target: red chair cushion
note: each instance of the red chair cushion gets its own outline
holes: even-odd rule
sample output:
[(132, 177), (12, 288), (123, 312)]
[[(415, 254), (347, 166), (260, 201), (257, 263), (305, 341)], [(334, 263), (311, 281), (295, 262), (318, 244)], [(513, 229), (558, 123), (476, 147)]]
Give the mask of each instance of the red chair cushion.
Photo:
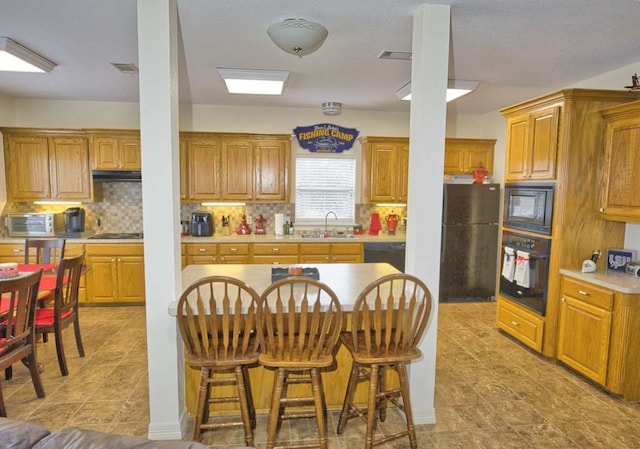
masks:
[[(38, 308), (36, 310), (35, 325), (43, 327), (48, 326), (53, 326), (54, 322), (54, 310), (51, 308)], [(65, 318), (71, 315), (73, 311), (71, 310), (67, 310), (61, 314), (61, 318)]]

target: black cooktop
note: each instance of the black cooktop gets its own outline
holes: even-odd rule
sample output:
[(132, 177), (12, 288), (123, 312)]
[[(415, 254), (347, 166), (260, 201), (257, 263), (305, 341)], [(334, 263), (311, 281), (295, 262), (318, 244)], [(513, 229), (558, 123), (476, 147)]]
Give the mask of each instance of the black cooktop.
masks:
[(103, 233), (101, 234), (97, 234), (87, 238), (89, 239), (143, 239), (143, 233)]

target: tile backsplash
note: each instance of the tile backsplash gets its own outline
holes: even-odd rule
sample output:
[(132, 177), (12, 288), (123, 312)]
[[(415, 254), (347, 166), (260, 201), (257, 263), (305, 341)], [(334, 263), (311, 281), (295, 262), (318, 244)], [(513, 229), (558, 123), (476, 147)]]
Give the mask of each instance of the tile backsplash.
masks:
[[(85, 210), (85, 227), (98, 233), (109, 232), (143, 232), (142, 207), (142, 191), (140, 183), (113, 183), (105, 182), (103, 186), (103, 201), (94, 203), (86, 203), (81, 205)], [(222, 206), (204, 207), (199, 204), (181, 204), (180, 211), (181, 220), (190, 220), (191, 213), (197, 211), (212, 212), (214, 219), (214, 233), (219, 233), (221, 228), (221, 217), (229, 215), (232, 233), (238, 225), (243, 214), (255, 218), (262, 214), (266, 220), (266, 231), (269, 235), (274, 233), (274, 215), (278, 212), (290, 217), (295, 224), (295, 204), (270, 203), (248, 204), (244, 206)], [(395, 207), (358, 204), (356, 208), (356, 223), (363, 225), (364, 230), (369, 227), (371, 214), (375, 212), (379, 213), (384, 230), (386, 228), (384, 218), (391, 213), (395, 213), (401, 218), (398, 230), (403, 231), (404, 226), (402, 218), (406, 218), (406, 207)], [(1, 230), (3, 236), (7, 235), (4, 217), (9, 213), (19, 212), (64, 211), (66, 205), (37, 205), (30, 203), (7, 203), (2, 213)], [(100, 218), (100, 227), (97, 226)]]

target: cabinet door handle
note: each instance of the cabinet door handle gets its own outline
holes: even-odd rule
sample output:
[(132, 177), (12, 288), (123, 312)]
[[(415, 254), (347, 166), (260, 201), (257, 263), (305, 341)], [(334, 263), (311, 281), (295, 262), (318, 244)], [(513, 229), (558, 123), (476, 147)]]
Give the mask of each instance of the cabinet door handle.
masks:
[(604, 213), (605, 211), (605, 209), (604, 208), (600, 208), (599, 211), (599, 212)]
[(239, 250), (236, 248), (230, 248), (230, 251), (232, 252), (236, 252)]
[(14, 249), (13, 248), (12, 253), (17, 254), (22, 252), (24, 250), (18, 249)]
[(201, 252), (206, 252), (206, 249), (204, 248), (199, 248), (198, 251)]
[(272, 252), (279, 252), (280, 250), (280, 248), (274, 247), (273, 249), (272, 247)]
[(590, 293), (582, 290), (578, 290), (578, 293), (584, 296), (590, 296)]
[(511, 323), (513, 326), (519, 326), (519, 323), (516, 321), (512, 320)]
[(562, 302), (566, 302), (565, 298), (563, 296), (561, 299)]

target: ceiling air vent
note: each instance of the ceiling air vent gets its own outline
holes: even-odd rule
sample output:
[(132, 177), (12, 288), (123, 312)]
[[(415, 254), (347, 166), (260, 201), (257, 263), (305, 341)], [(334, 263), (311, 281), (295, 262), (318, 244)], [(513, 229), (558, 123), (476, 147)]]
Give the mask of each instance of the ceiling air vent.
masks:
[(382, 51), (382, 52), (378, 57), (378, 59), (403, 60), (411, 60), (412, 56), (412, 52), (394, 51)]
[(139, 72), (137, 66), (132, 63), (110, 63), (111, 65), (121, 72), (125, 74), (138, 74)]

